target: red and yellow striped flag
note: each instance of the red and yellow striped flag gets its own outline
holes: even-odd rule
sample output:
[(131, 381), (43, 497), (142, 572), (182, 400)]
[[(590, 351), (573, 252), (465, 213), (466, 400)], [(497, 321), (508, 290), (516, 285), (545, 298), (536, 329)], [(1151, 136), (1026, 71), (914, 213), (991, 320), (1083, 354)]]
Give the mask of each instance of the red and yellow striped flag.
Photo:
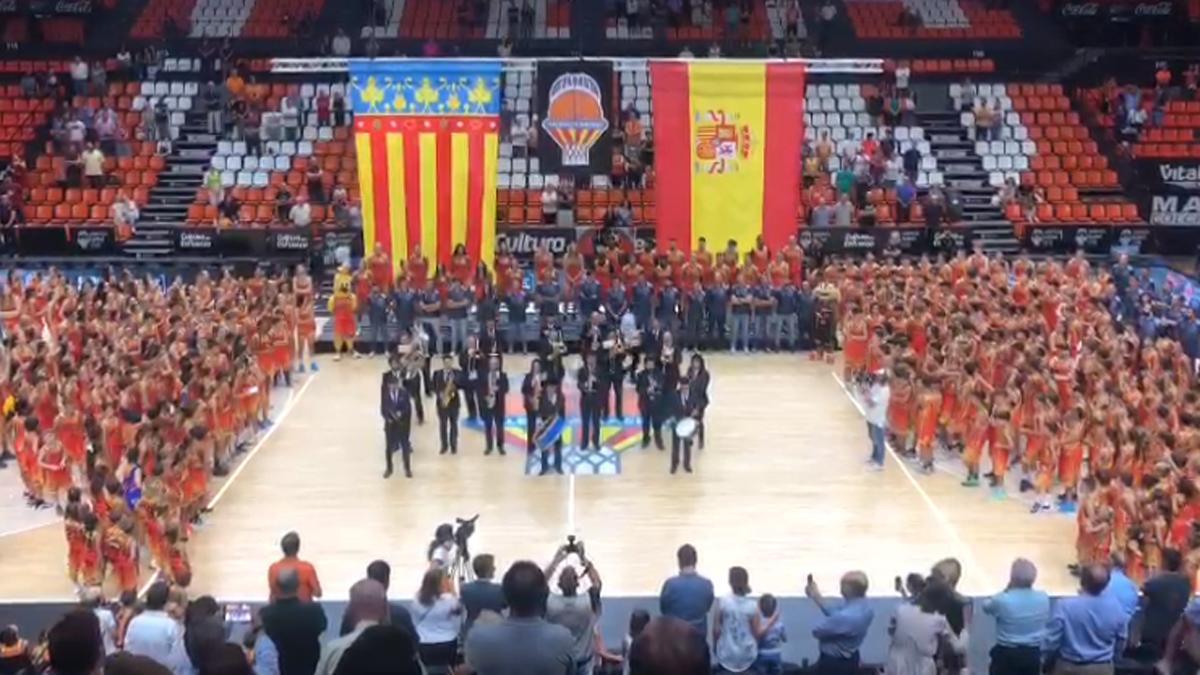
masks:
[(364, 244), (368, 253), (378, 242), (390, 253), (395, 270), (418, 244), (428, 260), (447, 263), (456, 245), (463, 244), (472, 260), (490, 262), (494, 259), (499, 117), (499, 71), (472, 69), (470, 62), (442, 63), (431, 62), (395, 63), (370, 62), (357, 70), (352, 63), (351, 96), (355, 111), (355, 140), (363, 215)]
[(701, 236), (720, 248), (728, 240), (737, 241), (743, 251), (750, 249), (760, 234), (772, 250), (779, 250), (796, 230), (801, 174), (801, 153), (804, 125), (805, 67), (801, 64), (710, 61), (689, 62), (654, 62), (651, 66), (658, 213), (657, 236), (659, 242), (674, 240), (681, 246), (693, 246)]

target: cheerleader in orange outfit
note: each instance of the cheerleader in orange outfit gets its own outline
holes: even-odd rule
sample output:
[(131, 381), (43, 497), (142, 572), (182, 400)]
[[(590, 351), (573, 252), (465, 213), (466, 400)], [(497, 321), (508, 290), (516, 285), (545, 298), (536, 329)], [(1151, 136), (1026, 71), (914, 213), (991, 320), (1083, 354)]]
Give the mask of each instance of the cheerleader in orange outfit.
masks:
[(65, 535), (68, 546), (68, 578), (75, 584), (79, 584), (80, 574), (83, 558), (85, 542), (85, 534), (83, 520), (83, 506), (79, 503), (70, 503), (64, 511), (64, 521)]
[(897, 367), (890, 384), (891, 392), (889, 399), (887, 415), (888, 421), (888, 430), (892, 437), (892, 445), (903, 453), (909, 452), (909, 442), (912, 430), (912, 421), (914, 401), (915, 397), (908, 367), (902, 365)]
[(37, 416), (30, 416), (23, 418), (15, 418), (22, 422), (18, 425), (14, 443), (19, 467), (29, 500), (37, 507), (45, 503), (43, 497), (44, 477), (39, 461), (42, 441)]
[(584, 257), (579, 253), (575, 243), (570, 243), (562, 259), (562, 263), (565, 283), (565, 299), (574, 300), (579, 286), (582, 282), (584, 277)]
[(137, 544), (133, 534), (133, 521), (127, 517), (118, 522), (112, 523), (105, 531), (102, 550), (105, 561), (111, 574), (116, 576), (118, 587), (122, 592), (137, 592), (138, 580)]
[(990, 436), (987, 407), (982, 392), (975, 391), (970, 393), (967, 400), (961, 402), (959, 419), (963, 430), (963, 459), (967, 469), (967, 476), (962, 484), (965, 488), (979, 486), (981, 456)]
[(57, 504), (60, 508), (65, 504), (67, 491), (71, 484), (70, 468), (67, 462), (67, 455), (59, 439), (53, 434), (47, 434), (39, 452), (38, 460), (44, 480), (44, 501)]
[(844, 356), (843, 380), (848, 383), (857, 375), (865, 370), (866, 364), (869, 338), (868, 325), (858, 306), (850, 307), (844, 326)]
[(1012, 450), (1015, 444), (1015, 434), (1011, 417), (1012, 413), (1007, 409), (998, 409), (994, 407), (989, 421), (990, 425), (989, 436), (989, 448), (992, 467), (992, 487), (997, 497), (1004, 497), (1004, 483), (1008, 470)]
[(305, 372), (305, 356), (308, 356), (310, 369), (314, 372), (318, 371), (314, 349), (316, 330), (315, 306), (311, 294), (302, 295), (297, 292), (296, 299), (296, 323), (297, 345), (295, 360), (298, 364), (297, 370), (301, 373)]
[(392, 267), (390, 257), (381, 243), (376, 243), (372, 254), (367, 262), (368, 280), (371, 287), (378, 288), (386, 293), (390, 290), (392, 278)]
[(88, 512), (83, 515), (84, 537), (80, 561), (78, 583), (83, 586), (100, 586), (103, 581), (103, 563), (100, 547), (102, 533), (99, 528), (99, 520), (95, 514)]
[(934, 447), (942, 401), (942, 395), (936, 378), (928, 374), (923, 379), (917, 404), (917, 436), (916, 445), (922, 469), (926, 474), (932, 474), (934, 470)]
[(294, 351), (291, 335), (294, 334), (294, 323), (289, 320), (286, 313), (280, 313), (279, 319), (273, 323), (268, 335), (269, 347), (272, 351), (272, 363), (274, 370), (267, 380), (273, 385), (281, 376), (285, 385), (289, 387), (292, 385), (291, 374), (291, 357)]
[(172, 525), (167, 528), (165, 532), (167, 548), (168, 563), (166, 571), (172, 584), (184, 588), (189, 587), (192, 576), (189, 558), (186, 549), (186, 544), (178, 527)]
[(1052, 509), (1053, 503), (1051, 492), (1061, 462), (1060, 457), (1062, 448), (1060, 433), (1061, 429), (1057, 420), (1047, 419), (1040, 421), (1028, 438), (1027, 451), (1032, 452), (1031, 448), (1037, 450), (1037, 476), (1035, 481), (1036, 497), (1030, 512), (1048, 511)]
[(82, 416), (71, 401), (64, 401), (63, 409), (55, 424), (54, 433), (65, 451), (69, 467), (77, 469), (80, 477), (87, 474), (87, 440)]
[(357, 359), (359, 355), (354, 348), (354, 342), (357, 331), (356, 311), (357, 301), (347, 286), (342, 286), (335, 289), (328, 302), (328, 309), (333, 316), (334, 334), (335, 361), (340, 361), (343, 352), (351, 353)]
[(1086, 421), (1080, 408), (1076, 407), (1067, 412), (1062, 429), (1059, 457), (1058, 479), (1063, 488), (1062, 497), (1062, 511), (1070, 512), (1076, 509), (1078, 497), (1077, 485), (1081, 475), (1084, 455), (1084, 444)]

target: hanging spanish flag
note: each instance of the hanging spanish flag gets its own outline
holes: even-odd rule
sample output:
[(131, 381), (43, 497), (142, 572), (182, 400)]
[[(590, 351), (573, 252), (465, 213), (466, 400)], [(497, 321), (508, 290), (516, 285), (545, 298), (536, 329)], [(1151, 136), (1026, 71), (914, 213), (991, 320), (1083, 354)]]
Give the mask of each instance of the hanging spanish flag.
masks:
[(354, 122), (365, 248), (369, 253), (377, 243), (390, 253), (395, 270), (417, 245), (431, 262), (449, 262), (454, 246), (464, 244), (472, 260), (491, 262), (494, 258), (501, 62), (497, 61), (385, 60), (350, 60), (350, 94)]
[(800, 170), (806, 71), (803, 64), (719, 61), (688, 62), (655, 62), (651, 63), (652, 100), (657, 200), (657, 241), (675, 240), (681, 246), (693, 246), (703, 236), (715, 247), (723, 247), (728, 240), (735, 240), (743, 251), (751, 248), (760, 234), (772, 250), (778, 250), (796, 230), (801, 174)]

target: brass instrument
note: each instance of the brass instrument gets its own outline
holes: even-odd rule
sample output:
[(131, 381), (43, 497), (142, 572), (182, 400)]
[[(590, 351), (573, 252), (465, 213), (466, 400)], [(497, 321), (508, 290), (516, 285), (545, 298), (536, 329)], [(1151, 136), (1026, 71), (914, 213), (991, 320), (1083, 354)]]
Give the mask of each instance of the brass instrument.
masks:
[(549, 343), (553, 352), (553, 356), (560, 356), (566, 353), (566, 348), (561, 328), (552, 328), (548, 336)]
[(402, 355), (403, 380), (412, 380), (419, 377), (423, 367), (424, 359), (424, 355), (419, 345), (414, 342), (414, 346)]
[(493, 409), (496, 403), (496, 394), (498, 387), (498, 373), (494, 370), (489, 370), (488, 375), (488, 380), (486, 385), (485, 396), (486, 408)]
[(668, 365), (673, 362), (674, 352), (673, 346), (663, 345), (661, 353), (660, 360), (664, 365)]
[(456, 401), (458, 393), (457, 379), (454, 369), (444, 370), (446, 378), (441, 390), (438, 393), (438, 404), (442, 407), (446, 407), (452, 404)]

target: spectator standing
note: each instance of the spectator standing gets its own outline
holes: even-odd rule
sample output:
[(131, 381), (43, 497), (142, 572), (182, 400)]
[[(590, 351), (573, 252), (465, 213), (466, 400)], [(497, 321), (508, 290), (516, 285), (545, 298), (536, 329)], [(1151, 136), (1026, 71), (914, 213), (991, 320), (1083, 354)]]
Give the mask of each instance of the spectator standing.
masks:
[(76, 56), (69, 68), (70, 75), (72, 82), (72, 88), (74, 96), (87, 96), (88, 92), (90, 69), (88, 63), (81, 56)]
[(709, 675), (712, 671), (709, 650), (703, 635), (688, 623), (671, 617), (657, 617), (649, 622), (632, 641), (627, 656), (628, 675)]
[(949, 648), (961, 651), (962, 645), (956, 644), (954, 634), (945, 616), (937, 612), (944, 602), (940, 596), (950, 592), (943, 582), (936, 582), (927, 586), (914, 603), (904, 603), (898, 606), (892, 619), (890, 631), (891, 639), (883, 675), (935, 675), (939, 672), (936, 659), (940, 648)]
[(1125, 559), (1120, 553), (1114, 551), (1111, 557), (1110, 568), (1110, 580), (1104, 591), (1104, 595), (1116, 599), (1125, 611), (1128, 617), (1132, 619), (1139, 609), (1140, 599), (1140, 592), (1136, 583), (1127, 576), (1125, 569)]
[(350, 38), (340, 26), (331, 42), (331, 49), (333, 56), (341, 58), (345, 58), (350, 55), (352, 46)]
[(443, 568), (433, 567), (426, 572), (414, 603), (414, 618), (419, 640), (419, 649), (422, 662), (427, 668), (446, 670), (454, 666), (457, 658), (457, 640), (461, 626), (462, 605), (451, 590), (451, 581)]
[(842, 193), (839, 197), (837, 204), (834, 210), (834, 224), (838, 227), (849, 227), (853, 224), (855, 210), (848, 194)]
[(711, 581), (697, 572), (698, 555), (696, 550), (691, 544), (684, 544), (677, 551), (678, 574), (665, 581), (660, 592), (659, 607), (661, 614), (677, 618), (687, 622), (697, 628), (702, 635), (707, 634), (707, 617), (714, 601), (714, 588)]
[(296, 567), (283, 567), (274, 579), (274, 595), (271, 604), (264, 608), (261, 613), (264, 631), (276, 647), (279, 659), (280, 675), (308, 675), (314, 672), (320, 657), (320, 636), (327, 627), (327, 619), (321, 606), (317, 603), (302, 601), (298, 596), (301, 586), (301, 577)]
[(507, 607), (502, 588), (493, 581), (495, 570), (494, 557), (490, 554), (479, 554), (474, 557), (471, 563), (477, 579), (462, 585), (460, 590), (462, 603), (466, 611), (465, 632), (469, 631), (482, 612), (487, 611), (499, 615)]
[(82, 155), (83, 169), (84, 176), (88, 186), (95, 189), (99, 189), (103, 187), (105, 183), (104, 168), (105, 157), (103, 152), (93, 143), (88, 143), (86, 149)]
[(783, 671), (783, 660), (782, 653), (783, 645), (787, 640), (786, 630), (782, 618), (782, 614), (775, 597), (770, 594), (765, 594), (759, 599), (757, 621), (761, 628), (758, 640), (758, 655), (753, 668), (756, 675), (781, 675)]
[(322, 589), (314, 566), (298, 557), (301, 542), (298, 533), (293, 531), (285, 534), (282, 538), (280, 544), (283, 557), (270, 566), (268, 572), (268, 580), (270, 592), (269, 597), (272, 601), (281, 596), (278, 578), (284, 571), (291, 570), (296, 571), (298, 578), (298, 587), (295, 594), (301, 602), (309, 602), (322, 597)]
[(147, 591), (144, 611), (131, 620), (125, 634), (124, 649), (131, 654), (148, 657), (179, 675), (190, 675), (191, 665), (188, 660), (183, 639), (183, 629), (177, 620), (169, 615), (166, 610), (170, 589), (166, 582), (155, 582)]
[(221, 612), (221, 608), (211, 596), (203, 596), (188, 603), (184, 618), (184, 646), (189, 659), (194, 666), (199, 667), (206, 663), (227, 641), (229, 636)]
[(94, 675), (101, 672), (104, 653), (101, 634), (96, 615), (85, 609), (77, 609), (68, 613), (50, 628), (47, 637), (50, 670), (56, 675)]
[(223, 116), (226, 103), (225, 98), (222, 93), (223, 84), (219, 85), (214, 81), (210, 80), (205, 87), (199, 99), (199, 104), (205, 109), (207, 130), (211, 134), (218, 135), (223, 134), (225, 129)]
[(324, 185), (324, 173), (317, 158), (311, 158), (306, 173), (306, 182), (308, 190), (308, 199), (312, 202), (318, 204), (324, 204), (326, 200)]
[[(411, 636), (415, 643), (417, 633), (412, 616), (404, 603), (396, 602), (389, 602), (389, 609), (390, 624), (401, 629)], [(386, 592), (390, 585), (390, 566), (385, 560), (375, 560), (366, 567), (366, 578), (379, 582)], [(344, 613), (339, 635), (346, 635), (355, 629), (355, 619), (348, 613)]]
[(282, 223), (291, 220), (292, 209), (295, 204), (290, 190), (285, 184), (278, 188), (276, 195), (276, 220)]
[(14, 206), (12, 202), (12, 196), (9, 194), (4, 194), (0, 196), (0, 227), (9, 228), (19, 224), (18, 211)]
[(867, 575), (859, 570), (844, 574), (839, 586), (844, 602), (839, 606), (831, 607), (821, 594), (817, 585), (810, 577), (805, 589), (806, 594), (826, 617), (813, 630), (813, 635), (818, 640), (819, 656), (816, 671), (817, 675), (852, 675), (858, 672), (860, 658), (859, 649), (874, 618), (874, 612), (865, 598), (869, 586)]
[(210, 166), (204, 177), (204, 185), (208, 193), (208, 200), (210, 205), (217, 206), (222, 203), (224, 195), (221, 172), (214, 166)]
[(93, 128), (99, 141), (99, 146), (104, 155), (115, 155), (117, 150), (116, 143), (121, 132), (119, 118), (113, 109), (106, 104), (97, 114), (93, 122)]
[(553, 185), (546, 185), (542, 192), (541, 199), (543, 223), (549, 225), (555, 224), (557, 218), (558, 204), (559, 200), (557, 191)]
[(990, 651), (990, 675), (1021, 675), (1038, 672), (1040, 664), (1040, 649), (1046, 624), (1050, 615), (1050, 601), (1047, 593), (1033, 588), (1038, 569), (1030, 561), (1019, 558), (1011, 565), (1010, 580), (1004, 591), (990, 598), (983, 604), (982, 611), (996, 620), (996, 643)]
[[(569, 565), (563, 568), (558, 581), (561, 594), (551, 594), (548, 599), (546, 617), (549, 622), (563, 626), (570, 632), (574, 640), (572, 653), (577, 673), (590, 673), (593, 665), (596, 627), (601, 609), (601, 597), (602, 581), (598, 571), (587, 557), (581, 542), (576, 542), (574, 551), (589, 582), (585, 595), (579, 594), (579, 574), (575, 567)], [(545, 571), (546, 579), (552, 579), (555, 573), (571, 554), (571, 546), (565, 545), (558, 549), (554, 558)]]
[(385, 587), (377, 581), (369, 579), (362, 579), (354, 584), (350, 589), (346, 615), (354, 626), (352, 631), (330, 641), (324, 645), (314, 675), (334, 675), (338, 670), (339, 663), (347, 650), (362, 634), (368, 628), (386, 622), (389, 616)]
[(573, 638), (567, 628), (545, 621), (545, 616), (549, 588), (544, 571), (533, 562), (521, 561), (512, 565), (504, 577), (502, 585), (506, 603), (509, 608), (508, 616), (498, 623), (477, 623), (467, 637), (464, 652), (468, 666), (478, 673), (520, 673), (524, 675), (561, 675), (574, 672), (575, 661), (572, 656)]
[(346, 101), (340, 92), (334, 92), (331, 103), (334, 126), (341, 127), (347, 125), (346, 108)]
[(748, 573), (744, 568), (736, 566), (729, 570), (730, 593), (718, 599), (714, 613), (712, 635), (717, 666), (724, 672), (739, 673), (748, 671), (753, 665), (757, 657), (758, 640), (761, 632), (757, 604), (749, 595), (751, 591), (748, 580)]
[(1162, 654), (1168, 635), (1185, 608), (1191, 596), (1191, 582), (1188, 575), (1183, 572), (1183, 559), (1178, 550), (1168, 549), (1163, 552), (1163, 571), (1146, 581), (1143, 587), (1143, 619), (1141, 635), (1141, 649), (1156, 656)]
[[(90, 587), (84, 591), (81, 604), (84, 607), (89, 609), (96, 615), (100, 628), (105, 654), (110, 655), (117, 651), (117, 623), (112, 611), (103, 605), (103, 594), (100, 587)], [(0, 673), (4, 672), (0, 667)]]
[(93, 96), (101, 97), (106, 95), (107, 91), (107, 71), (103, 61), (95, 61), (90, 68), (90, 88)]
[(876, 372), (869, 375), (870, 379), (860, 388), (860, 395), (865, 413), (872, 450), (868, 463), (871, 468), (878, 470), (883, 468), (885, 459), (887, 427), (887, 412), (890, 399), (890, 389), (885, 372)]
[(21, 675), (28, 670), (32, 672), (33, 664), (27, 642), (21, 638), (16, 626), (9, 625), (0, 629), (0, 675)]
[(302, 197), (290, 208), (289, 217), (291, 224), (298, 227), (309, 227), (312, 222), (312, 212), (311, 207), (307, 200)]
[(1109, 580), (1108, 570), (1103, 565), (1086, 565), (1081, 571), (1081, 595), (1062, 599), (1055, 604), (1042, 645), (1042, 653), (1049, 660), (1047, 672), (1057, 675), (1112, 675), (1114, 658), (1120, 655), (1127, 637), (1128, 622), (1124, 611), (1116, 600), (1102, 595), (1103, 591)]
[(987, 141), (993, 140), (992, 136), (993, 124), (993, 117), (995, 113), (987, 100), (981, 99), (974, 109), (974, 119), (975, 123), (976, 139)]

